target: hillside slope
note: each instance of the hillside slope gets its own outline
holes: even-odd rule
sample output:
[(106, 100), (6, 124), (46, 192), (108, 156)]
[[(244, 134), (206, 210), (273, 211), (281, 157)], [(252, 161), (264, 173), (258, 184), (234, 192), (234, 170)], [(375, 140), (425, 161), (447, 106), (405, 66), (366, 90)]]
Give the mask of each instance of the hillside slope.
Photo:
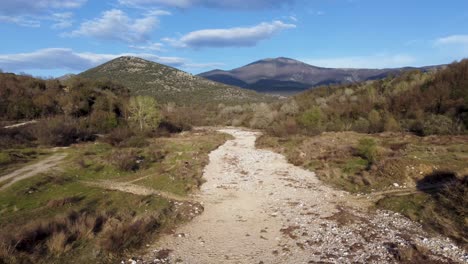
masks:
[[(333, 84), (342, 84), (359, 82), (369, 80), (381, 79), (391, 74), (397, 74), (413, 68), (381, 69), (355, 69), (325, 68), (313, 66), (296, 60), (280, 57), (280, 58), (260, 60), (242, 67), (228, 71), (218, 70), (203, 73), (198, 76), (230, 85), (234, 85), (254, 90), (259, 92), (288, 93), (295, 93), (303, 91), (314, 86)], [(421, 70), (428, 70), (434, 67), (428, 67)]]
[(149, 95), (154, 96), (161, 102), (173, 102), (181, 104), (199, 104), (206, 103), (208, 99), (211, 102), (244, 102), (261, 101), (266, 99), (266, 97), (251, 91), (245, 90), (215, 82), (199, 77), (190, 74), (165, 65), (160, 64), (135, 57), (120, 57), (79, 74), (79, 76), (92, 79), (108, 79), (121, 84), (129, 88), (132, 94), (137, 95)]

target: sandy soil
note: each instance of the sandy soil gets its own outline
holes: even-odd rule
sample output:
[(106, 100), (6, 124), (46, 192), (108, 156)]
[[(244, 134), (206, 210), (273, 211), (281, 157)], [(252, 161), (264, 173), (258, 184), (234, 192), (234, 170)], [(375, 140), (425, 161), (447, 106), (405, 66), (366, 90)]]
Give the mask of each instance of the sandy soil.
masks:
[(204, 204), (204, 212), (187, 224), (162, 237), (157, 243), (149, 248), (149, 253), (141, 259), (146, 263), (313, 263), (319, 262), (332, 263), (394, 263), (408, 251), (416, 258), (425, 257), (425, 262), (432, 260), (447, 262), (467, 262), (468, 256), (465, 252), (447, 239), (442, 237), (432, 237), (425, 233), (419, 225), (398, 214), (383, 211), (371, 212), (367, 210), (368, 202), (342, 191), (338, 191), (326, 186), (318, 180), (315, 174), (289, 164), (283, 156), (266, 150), (259, 150), (254, 147), (257, 133), (238, 129), (225, 129), (221, 132), (229, 133), (235, 137), (210, 154), (210, 163), (205, 169), (204, 177), (207, 181), (195, 199)]

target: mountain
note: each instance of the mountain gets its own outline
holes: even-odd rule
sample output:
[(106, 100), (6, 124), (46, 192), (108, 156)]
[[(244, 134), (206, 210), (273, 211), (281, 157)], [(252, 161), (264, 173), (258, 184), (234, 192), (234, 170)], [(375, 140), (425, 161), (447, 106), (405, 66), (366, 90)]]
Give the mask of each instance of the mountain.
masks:
[(79, 74), (82, 77), (92, 79), (108, 79), (125, 86), (130, 90), (131, 94), (138, 95), (146, 95), (155, 96), (161, 102), (174, 102), (180, 104), (202, 104), (208, 101), (213, 102), (245, 102), (262, 101), (268, 99), (268, 97), (249, 90), (239, 88), (212, 81), (201, 77), (195, 76), (171, 67), (150, 61), (135, 57), (125, 56), (113, 60)]
[[(242, 67), (227, 71), (219, 70), (215, 70), (199, 74), (199, 76), (218, 82), (250, 89), (260, 92), (271, 93), (297, 93), (306, 90), (311, 87), (332, 84), (344, 84), (384, 78), (391, 74), (395, 75), (401, 72), (417, 68), (377, 69), (354, 69), (332, 68), (325, 68), (313, 66), (296, 60), (280, 57), (280, 58), (260, 60)], [(435, 67), (426, 67), (420, 69), (426, 71)]]

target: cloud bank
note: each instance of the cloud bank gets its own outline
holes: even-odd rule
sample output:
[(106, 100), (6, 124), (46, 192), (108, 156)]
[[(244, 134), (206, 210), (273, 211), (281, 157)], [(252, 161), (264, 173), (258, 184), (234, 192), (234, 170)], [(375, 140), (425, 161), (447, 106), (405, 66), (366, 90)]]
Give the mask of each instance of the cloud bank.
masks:
[(252, 27), (238, 27), (226, 29), (207, 29), (190, 32), (179, 39), (172, 39), (168, 38), (163, 39), (174, 46), (181, 47), (201, 48), (208, 47), (244, 47), (255, 46), (261, 41), (270, 38), (274, 35), (286, 29), (295, 28), (295, 24), (287, 24), (280, 21), (274, 21), (270, 23), (264, 22)]
[(83, 36), (92, 37), (105, 40), (116, 40), (131, 43), (143, 42), (148, 40), (150, 34), (159, 24), (158, 16), (168, 14), (168, 13), (152, 11), (141, 18), (135, 19), (129, 17), (123, 10), (113, 9), (102, 13), (101, 17), (88, 21), (82, 23), (79, 28), (69, 33), (63, 35), (65, 36), (74, 37)]

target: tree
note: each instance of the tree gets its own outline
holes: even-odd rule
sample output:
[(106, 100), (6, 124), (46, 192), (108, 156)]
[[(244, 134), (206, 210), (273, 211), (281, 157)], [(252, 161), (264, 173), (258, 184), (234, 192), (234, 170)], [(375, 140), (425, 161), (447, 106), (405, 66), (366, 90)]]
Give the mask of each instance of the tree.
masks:
[(145, 96), (137, 96), (130, 99), (128, 108), (129, 114), (129, 121), (137, 125), (140, 131), (143, 131), (147, 129), (157, 128), (161, 120), (160, 112), (157, 107), (157, 102), (153, 97)]

